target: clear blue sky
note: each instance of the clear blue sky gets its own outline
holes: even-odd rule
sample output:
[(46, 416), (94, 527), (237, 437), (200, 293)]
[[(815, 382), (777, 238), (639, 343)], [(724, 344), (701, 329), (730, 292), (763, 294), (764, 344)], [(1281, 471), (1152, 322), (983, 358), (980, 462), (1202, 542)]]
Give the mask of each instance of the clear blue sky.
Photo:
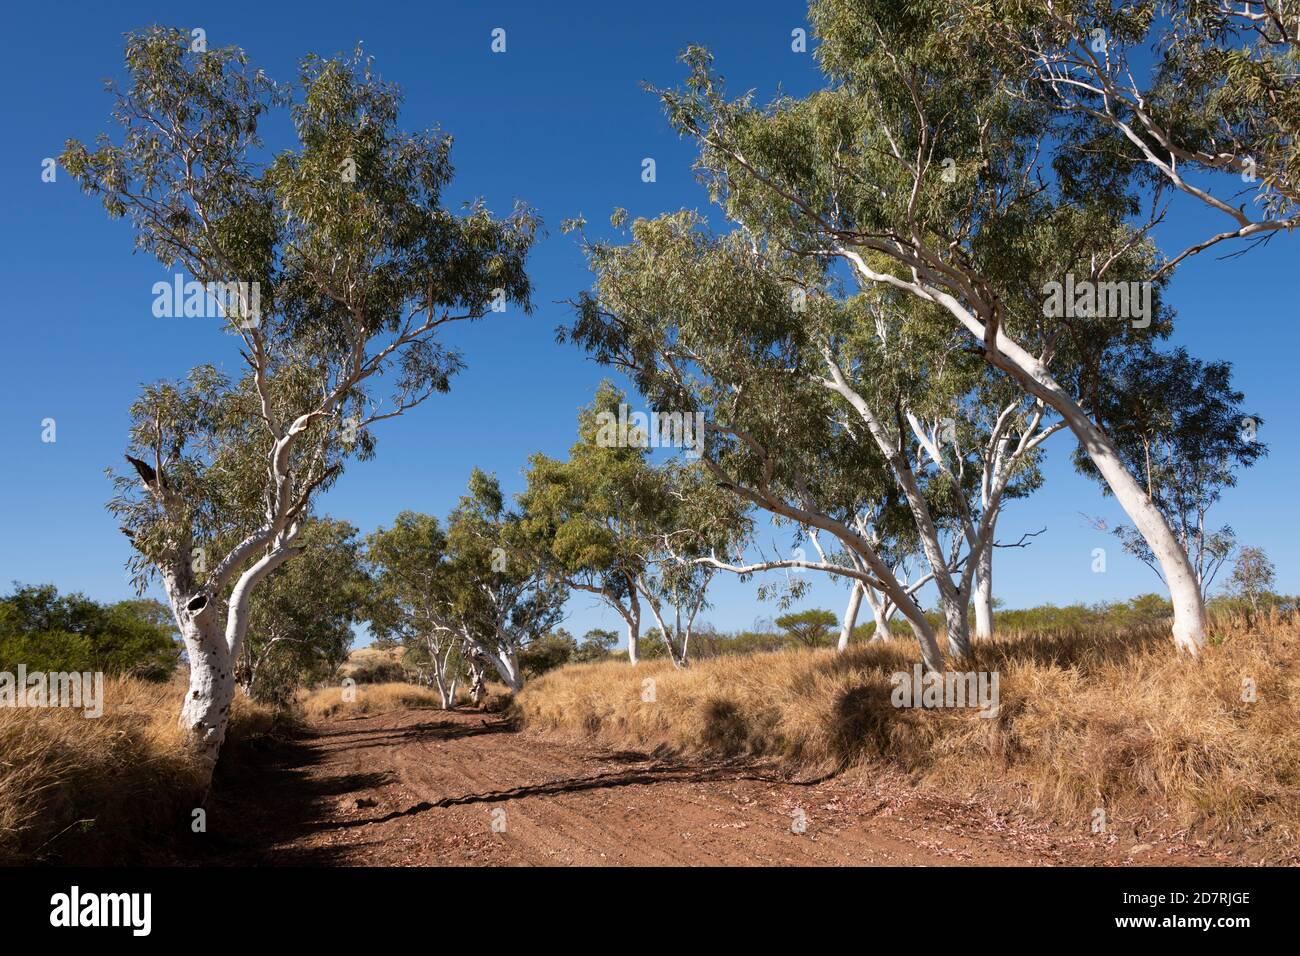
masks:
[[(637, 216), (708, 204), (690, 171), (691, 147), (673, 135), (641, 81), (668, 86), (682, 75), (675, 55), (691, 41), (712, 47), (733, 91), (808, 93), (819, 82), (812, 56), (790, 51), (790, 31), (808, 24), (800, 3), (660, 1), (653, 3), (303, 3), (152, 3), (20, 4), (7, 13), (5, 148), (0, 154), (5, 342), (0, 380), (0, 581), (48, 582), (104, 600), (125, 597), (127, 544), (103, 506), (111, 491), (102, 469), (122, 460), (129, 405), (141, 383), (179, 375), (202, 361), (232, 362), (230, 344), (209, 321), (153, 318), (151, 286), (166, 274), (154, 259), (131, 253), (132, 234), (125, 222), (111, 222), (62, 170), (53, 185), (40, 182), (41, 159), (57, 155), (68, 136), (88, 139), (107, 129), (111, 102), (100, 81), (121, 74), (122, 32), (156, 23), (206, 29), (209, 45), (240, 44), (273, 78), (291, 80), (300, 54), (348, 51), (361, 39), (383, 75), (406, 90), (405, 127), (441, 126), (455, 135), (453, 201), (482, 195), (500, 213), (521, 197), (537, 207), (551, 230), (531, 258), (537, 309), (532, 317), (495, 317), (453, 335), (469, 362), (448, 396), (437, 397), (407, 417), (381, 426), (378, 458), (351, 469), (319, 508), (369, 531), (405, 507), (445, 515), (476, 465), (497, 473), (509, 491), (519, 491), (521, 467), (532, 451), (561, 456), (572, 441), (575, 415), (604, 373), (575, 349), (554, 343), (554, 329), (569, 318), (565, 302), (590, 282), (574, 240), (559, 233), (560, 220), (581, 213), (599, 228), (617, 205)], [(1300, 591), (1300, 526), (1295, 505), (1297, 301), (1293, 286), (1300, 263), (1300, 237), (1281, 236), (1270, 247), (1228, 262), (1202, 255), (1179, 270), (1170, 297), (1178, 312), (1174, 340), (1200, 357), (1230, 360), (1272, 451), (1226, 497), (1214, 516), (1274, 558), (1282, 591)], [(1069, 433), (1053, 438), (1046, 485), (1032, 500), (1011, 503), (1000, 525), (1000, 540), (1047, 526), (1030, 549), (998, 551), (994, 592), (1010, 606), (1122, 598), (1161, 587), (1149, 569), (1120, 554), (1115, 539), (1089, 528), (1081, 513), (1121, 522), (1122, 512), (1068, 466)], [(717, 585), (708, 619), (723, 629), (743, 627), (775, 610), (730, 578)], [(1158, 236), (1171, 249), (1218, 226), (1198, 210), (1184, 206)], [(616, 618), (582, 595), (570, 602), (570, 630), (616, 625)], [(845, 588), (819, 581), (808, 603), (842, 610)], [(1091, 550), (1108, 548), (1108, 573), (1091, 573)], [(490, 32), (507, 30), (507, 53), (490, 52)], [(41, 421), (57, 420), (57, 443), (41, 443)], [(641, 182), (641, 161), (656, 159), (658, 182)]]

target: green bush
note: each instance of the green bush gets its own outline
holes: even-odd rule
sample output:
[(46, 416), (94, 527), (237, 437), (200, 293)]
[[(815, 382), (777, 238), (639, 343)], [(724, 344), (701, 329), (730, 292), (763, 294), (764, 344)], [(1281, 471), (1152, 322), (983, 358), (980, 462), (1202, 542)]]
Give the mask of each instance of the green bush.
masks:
[(518, 658), (519, 666), (526, 677), (534, 678), (568, 663), (574, 656), (577, 650), (577, 645), (573, 637), (562, 628), (555, 632), (534, 640), (519, 651)]
[(176, 667), (180, 650), (169, 610), (156, 600), (130, 600), (105, 606), (78, 593), (60, 596), (53, 585), (29, 586), (15, 584), (13, 593), (0, 598), (0, 670), (14, 672), (22, 664), (30, 672), (100, 672), (133, 676), (153, 680), (165, 679)]
[(409, 682), (412, 675), (401, 661), (386, 659), (374, 659), (355, 663), (346, 674), (358, 684), (377, 684), (403, 682)]

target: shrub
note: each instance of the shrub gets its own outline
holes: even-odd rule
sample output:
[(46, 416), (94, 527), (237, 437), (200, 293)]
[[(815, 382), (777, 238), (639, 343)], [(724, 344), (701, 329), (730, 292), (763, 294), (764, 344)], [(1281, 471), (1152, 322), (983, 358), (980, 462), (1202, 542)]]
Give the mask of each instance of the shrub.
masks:
[(164, 680), (172, 673), (180, 655), (169, 610), (154, 600), (133, 600), (105, 606), (76, 593), (62, 596), (51, 585), (31, 586), (15, 585), (14, 592), (0, 599), (0, 670), (14, 672), (21, 663), (30, 672), (103, 672), (107, 674), (129, 674), (151, 680)]

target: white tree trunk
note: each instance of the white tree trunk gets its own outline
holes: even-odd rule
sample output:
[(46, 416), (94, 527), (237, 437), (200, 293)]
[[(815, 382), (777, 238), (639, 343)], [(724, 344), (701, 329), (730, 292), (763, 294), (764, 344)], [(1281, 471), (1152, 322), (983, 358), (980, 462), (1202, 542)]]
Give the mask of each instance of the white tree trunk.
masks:
[(432, 668), (432, 672), (435, 686), (439, 694), (441, 709), (445, 710), (449, 709), (449, 697), (444, 678), (436, 658)]
[(844, 614), (843, 622), (836, 650), (840, 653), (845, 652), (848, 647), (857, 618), (863, 595), (865, 585), (859, 582), (854, 582), (849, 601)]
[(903, 612), (920, 646), (924, 662), (929, 670), (941, 672), (944, 670), (944, 658), (933, 628), (920, 612), (912, 613)]
[(476, 707), (482, 702), (485, 695), (485, 685), (483, 667), (476, 656), (472, 656), (469, 664), (471, 676), (470, 700)]
[[(913, 288), (921, 297), (945, 307), (970, 334), (984, 344), (986, 360), (1011, 375), (1023, 389), (1055, 410), (1074, 434), (1120, 504), (1157, 559), (1170, 592), (1174, 613), (1173, 635), (1176, 646), (1195, 656), (1205, 641), (1205, 608), (1190, 560), (1167, 521), (1125, 467), (1112, 439), (1088, 417), (1080, 405), (1056, 382), (1045, 365), (999, 328), (990, 328), (949, 292), (913, 283)], [(873, 283), (899, 284), (897, 280), (875, 271), (860, 254), (853, 250), (839, 250), (861, 276)]]
[(491, 663), (504, 684), (514, 693), (522, 689), (522, 676), (519, 669), (515, 647), (509, 642), (507, 633), (503, 630), (499, 635), (495, 646), (490, 648), (474, 636), (465, 628), (461, 633), (468, 646), (483, 660)]
[(301, 550), (291, 546), (297, 525), (283, 534), (277, 545), (240, 574), (225, 608), (226, 616), (223, 630), (219, 613), (222, 606), (204, 591), (186, 599), (180, 594), (175, 582), (181, 578), (176, 574), (164, 575), (174, 615), (180, 627), (190, 666), (189, 686), (180, 716), (180, 724), (188, 733), (202, 766), (205, 786), (209, 784), (227, 729), (236, 689), (235, 664), (239, 658), (249, 621), (249, 604), (253, 591), (267, 575)]
[[(437, 637), (426, 637), (426, 645), (431, 658), (434, 683), (439, 694), (441, 708), (447, 710), (454, 707), (457, 681), (452, 675), (452, 658), (457, 642), (442, 631)], [(445, 642), (445, 647), (441, 642)]]
[(680, 629), (680, 609), (677, 614), (678, 620), (672, 633), (666, 626), (657, 602), (647, 596), (647, 602), (655, 619), (662, 639), (669, 654), (671, 662), (676, 669), (685, 669), (688, 665), (687, 656), (687, 643), (689, 639), (689, 632), (685, 635), (677, 633)]
[(226, 733), (236, 688), (233, 660), (215, 607), (205, 606), (197, 614), (184, 609), (180, 615), (183, 621), (181, 632), (189, 662), (189, 685), (179, 718), (180, 725), (189, 735), (200, 761), (203, 786), (209, 785)]
[[(893, 574), (876, 555), (858, 554), (877, 575), (886, 586), (886, 593), (881, 596), (881, 605), (890, 604), (903, 615), (917, 640), (925, 665), (929, 670), (942, 672), (945, 666), (943, 654), (933, 627), (918, 604), (898, 583)], [(877, 621), (877, 633), (880, 633), (883, 608), (877, 606), (875, 595), (869, 595)], [(884, 626), (887, 630), (888, 615), (884, 615)], [(892, 587), (892, 594), (887, 591)]]
[[(1205, 610), (1196, 575), (1189, 558), (1164, 516), (1151, 502), (1141, 487), (1125, 467), (1118, 451), (1110, 437), (1090, 419), (1078, 404), (1052, 377), (1045, 366), (998, 329), (995, 349), (985, 351), (989, 360), (1013, 376), (1027, 391), (1053, 408), (1072, 431), (1126, 513), (1157, 559), (1170, 592), (1174, 613), (1173, 635), (1176, 646), (1196, 656), (1205, 641)], [(981, 336), (984, 329), (968, 314), (961, 321)]]
[(492, 662), (503, 682), (513, 692), (521, 691), (523, 683), (514, 648), (504, 647), (499, 649), (497, 653), (491, 655)]
[(1144, 539), (1157, 559), (1169, 589), (1174, 612), (1173, 635), (1177, 647), (1196, 656), (1205, 641), (1205, 610), (1196, 575), (1189, 558), (1166, 520), (1125, 467), (1114, 443), (1106, 433), (1088, 418), (1078, 404), (1055, 383), (1039, 363), (1013, 343), (1003, 347), (1004, 338), (999, 334), (998, 346), (1004, 350), (1007, 369), (1032, 392), (1054, 408), (1067, 423), (1110, 488), (1115, 498)]
[(869, 593), (868, 598), (872, 607), (875, 629), (870, 641), (883, 641), (891, 634), (889, 622), (893, 612), (891, 606), (887, 608), (888, 602), (884, 600), (877, 600)]
[(939, 590), (940, 604), (944, 619), (950, 654), (959, 657), (969, 656), (971, 650), (968, 613), (970, 598), (968, 594), (941, 579), (936, 581)]
[(628, 649), (628, 656), (630, 664), (634, 666), (639, 663), (639, 620), (630, 617), (627, 621)]
[(980, 641), (992, 638), (994, 631), (992, 587), (992, 542), (990, 541), (983, 550), (979, 558), (975, 575), (973, 600), (975, 612), (975, 638)]
[[(966, 613), (969, 602), (969, 592), (952, 584), (950, 569), (939, 538), (939, 531), (906, 453), (863, 396), (849, 384), (832, 354), (826, 349), (824, 358), (831, 377), (823, 381), (825, 385), (843, 398), (856, 410), (891, 467), (905, 496), (916, 526), (923, 552), (932, 569), (945, 620), (950, 652), (959, 656), (969, 655), (969, 630)], [(923, 655), (927, 655), (926, 644), (934, 640), (933, 631), (913, 601), (909, 601), (911, 608), (900, 607), (922, 643)], [(921, 636), (928, 631), (928, 641)]]

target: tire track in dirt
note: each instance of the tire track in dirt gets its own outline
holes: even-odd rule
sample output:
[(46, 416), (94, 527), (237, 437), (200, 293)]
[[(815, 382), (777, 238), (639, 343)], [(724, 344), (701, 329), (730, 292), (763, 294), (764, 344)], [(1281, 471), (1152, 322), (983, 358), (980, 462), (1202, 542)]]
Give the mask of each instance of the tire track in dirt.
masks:
[(948, 801), (915, 789), (897, 772), (867, 768), (824, 779), (794, 778), (772, 761), (668, 758), (514, 731), (502, 718), (477, 712), (399, 711), (318, 723), (287, 755), (257, 770), (255, 778), (226, 786), (215, 812), (235, 836), (209, 862), (398, 865), (1108, 865), (1131, 863), (1194, 864), (1224, 862), (1193, 846), (1169, 845), (1145, 851), (1132, 860), (1127, 849), (1027, 824), (977, 804)]

